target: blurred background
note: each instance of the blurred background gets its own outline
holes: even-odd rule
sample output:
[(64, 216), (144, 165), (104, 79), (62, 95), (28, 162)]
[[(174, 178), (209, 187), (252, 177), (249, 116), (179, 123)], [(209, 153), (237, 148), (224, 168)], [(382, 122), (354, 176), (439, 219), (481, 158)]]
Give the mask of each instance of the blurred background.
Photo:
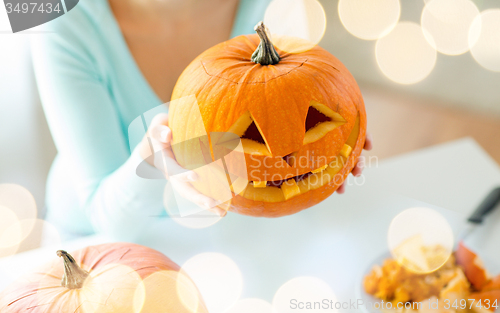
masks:
[[(364, 96), (368, 117), (368, 129), (373, 135), (375, 148), (368, 153), (382, 159), (470, 135), (500, 164), (500, 2), (492, 0), (414, 0), (410, 1), (388, 0), (274, 0), (266, 12), (265, 22), (273, 33), (296, 35), (313, 41), (331, 52), (346, 65), (358, 82)], [(0, 82), (0, 183), (13, 183), (26, 187), (33, 195), (38, 208), (38, 218), (43, 217), (45, 184), (50, 165), (56, 153), (39, 100), (30, 59), (29, 39), (33, 36), (44, 36), (43, 30), (36, 28), (15, 35), (11, 33), (6, 11), (2, 5), (0, 9)], [(31, 249), (39, 244), (39, 232), (34, 231), (19, 250)]]

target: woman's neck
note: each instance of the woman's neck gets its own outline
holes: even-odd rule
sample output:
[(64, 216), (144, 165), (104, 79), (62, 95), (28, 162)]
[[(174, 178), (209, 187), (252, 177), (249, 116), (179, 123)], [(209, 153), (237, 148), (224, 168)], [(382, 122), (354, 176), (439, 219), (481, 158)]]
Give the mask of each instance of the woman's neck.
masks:
[(170, 20), (175, 19), (183, 19), (204, 11), (215, 6), (222, 5), (228, 2), (234, 2), (234, 0), (109, 0), (110, 3), (115, 3), (120, 2), (119, 7), (126, 12), (129, 17), (154, 19), (152, 20), (169, 18)]

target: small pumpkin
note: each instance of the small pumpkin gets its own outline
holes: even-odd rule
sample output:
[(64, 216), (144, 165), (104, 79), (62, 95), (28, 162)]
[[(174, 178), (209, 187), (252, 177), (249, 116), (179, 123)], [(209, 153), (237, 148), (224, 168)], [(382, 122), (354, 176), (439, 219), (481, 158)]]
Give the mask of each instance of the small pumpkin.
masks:
[[(244, 186), (237, 191), (232, 187), (233, 197), (229, 205), (230, 211), (253, 216), (276, 217), (292, 214), (318, 203), (333, 193), (344, 181), (356, 164), (364, 146), (367, 120), (362, 95), (355, 80), (343, 64), (329, 52), (318, 46), (295, 53), (283, 51), (274, 46), (264, 25), (261, 21), (255, 28), (257, 34), (240, 36), (212, 47), (196, 58), (184, 71), (176, 83), (170, 105), (169, 123), (173, 136), (173, 151), (178, 162), (187, 169), (198, 163), (200, 147), (195, 144), (181, 144), (206, 133), (213, 140), (213, 134), (224, 132), (232, 133), (241, 139), (246, 169), (244, 174), (238, 171), (238, 166), (226, 160), (231, 186)], [(279, 47), (302, 47), (310, 45), (299, 38), (273, 37), (284, 44)], [(204, 187), (194, 184), (199, 191), (210, 196), (212, 186)], [(204, 128), (200, 127), (199, 114), (192, 114), (199, 109)], [(196, 99), (189, 104), (181, 100), (194, 97)]]
[[(84, 313), (107, 313), (168, 312), (203, 313), (207, 311), (196, 288), (187, 277), (179, 283), (189, 285), (184, 289), (196, 293), (183, 298), (198, 299), (197, 307), (193, 309), (192, 305), (187, 307), (176, 291), (178, 274), (181, 268), (160, 252), (140, 245), (125, 243), (111, 243), (84, 248), (71, 254), (61, 250), (57, 252), (59, 258), (41, 268), (37, 272), (27, 276), (8, 287), (0, 294), (0, 313), (28, 312), (33, 313), (43, 312), (57, 313), (61, 312)], [(159, 292), (144, 282), (158, 274), (163, 274), (164, 279), (170, 279), (171, 290), (161, 290), (161, 297), (154, 296)]]

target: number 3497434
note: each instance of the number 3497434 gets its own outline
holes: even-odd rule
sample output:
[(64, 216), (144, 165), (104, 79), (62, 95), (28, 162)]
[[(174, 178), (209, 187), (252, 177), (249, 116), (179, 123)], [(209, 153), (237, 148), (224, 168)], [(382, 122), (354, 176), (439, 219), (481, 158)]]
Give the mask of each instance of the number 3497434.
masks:
[(456, 300), (452, 301), (448, 299), (444, 299), (444, 309), (448, 310), (449, 309), (460, 309), (462, 310), (467, 309), (480, 308), (488, 310), (492, 309), (494, 310), (498, 309), (499, 305), (498, 304), (498, 300), (491, 301), (490, 299), (464, 299)]
[(59, 13), (63, 10), (58, 2), (55, 6), (51, 3), (27, 3), (29, 2), (23, 3), (15, 3), (17, 4), (7, 2), (5, 3), (6, 9), (8, 14), (15, 13), (26, 14), (41, 13), (45, 13), (49, 14), (54, 12)]

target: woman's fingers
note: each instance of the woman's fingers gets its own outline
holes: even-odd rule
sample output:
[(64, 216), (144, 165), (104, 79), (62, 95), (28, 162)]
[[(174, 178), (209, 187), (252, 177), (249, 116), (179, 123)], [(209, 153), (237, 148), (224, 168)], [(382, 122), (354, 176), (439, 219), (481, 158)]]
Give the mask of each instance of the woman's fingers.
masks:
[(186, 182), (179, 180), (178, 181), (176, 176), (175, 178), (171, 179), (172, 184), (175, 190), (178, 194), (184, 198), (189, 200), (194, 203), (198, 206), (204, 209), (209, 210), (222, 216), (224, 216), (226, 212), (222, 209), (218, 208), (217, 205), (221, 203), (209, 197), (202, 194), (197, 190), (188, 182)]
[(164, 125), (157, 125), (153, 127), (152, 126), (150, 133), (153, 138), (159, 142), (163, 144), (167, 144), (170, 145), (172, 139), (172, 135), (171, 130), (168, 126)]
[(181, 196), (186, 199), (187, 199), (201, 207), (207, 209), (212, 208), (215, 204), (212, 199), (198, 192), (190, 183), (179, 180), (175, 177), (172, 177), (170, 180), (176, 192)]
[(156, 162), (161, 165), (163, 162), (161, 157), (157, 160), (158, 155), (171, 154), (173, 157), (173, 154), (170, 149), (171, 135), (171, 131), (168, 126), (168, 114), (164, 113), (160, 113), (155, 116), (152, 120), (146, 134), (141, 142), (139, 149), (142, 157), (145, 160), (151, 165), (156, 166)]
[[(198, 176), (196, 172), (188, 170), (181, 168), (184, 172), (179, 174), (175, 174), (175, 179), (181, 182), (193, 182), (197, 180), (198, 178)], [(181, 167), (177, 164), (176, 162), (177, 166)]]
[(152, 119), (147, 135), (151, 150), (154, 151), (154, 166), (161, 170), (170, 181), (178, 194), (194, 203), (200, 207), (211, 211), (221, 216), (225, 216), (227, 212), (217, 206), (220, 202), (202, 194), (189, 183), (200, 179), (196, 172), (183, 168), (176, 160), (171, 147), (172, 139), (172, 134), (171, 130), (168, 126), (168, 114), (164, 113), (160, 113)]
[(155, 152), (163, 149), (170, 145), (171, 139), (171, 131), (168, 125), (168, 114), (164, 113), (160, 113), (155, 116), (152, 120), (149, 126), (146, 136), (149, 138), (150, 144), (152, 144)]
[(354, 168), (352, 172), (352, 174), (356, 177), (357, 177), (361, 176), (364, 166), (364, 162), (358, 162)]
[(209, 211), (214, 213), (220, 216), (221, 217), (223, 217), (227, 215), (227, 211), (218, 207), (218, 206), (215, 207), (207, 210), (209, 210)]
[(367, 133), (366, 136), (364, 147), (365, 150), (371, 150), (373, 147), (373, 139), (370, 133)]
[[(352, 173), (353, 176), (358, 177), (362, 175), (362, 172), (364, 168), (364, 160), (358, 160), (358, 162), (353, 169), (351, 173)], [(340, 194), (341, 194), (345, 193), (346, 187), (346, 181), (344, 181), (342, 185), (338, 188), (336, 192)], [(362, 155), (361, 158), (363, 157)]]
[[(363, 170), (364, 164), (364, 162), (358, 162), (352, 171), (353, 176), (357, 177), (361, 176)], [(338, 188), (336, 192), (340, 194), (341, 194), (345, 193), (346, 187), (346, 182), (345, 180), (339, 188)]]
[(336, 192), (340, 194), (343, 194), (345, 191), (345, 184), (346, 184), (344, 180), (344, 183), (338, 188)]
[(176, 160), (171, 148), (172, 134), (171, 129), (167, 126), (168, 122), (168, 115), (164, 113), (160, 113), (154, 117), (148, 130), (148, 138), (151, 148), (154, 152), (154, 166), (160, 170), (168, 177), (176, 176), (177, 180), (185, 182), (194, 181), (198, 178), (195, 172), (187, 170), (180, 166)]
[(192, 182), (197, 180), (198, 176), (196, 172), (183, 168), (176, 160), (172, 153), (169, 153), (170, 148), (167, 148), (161, 151), (160, 151), (155, 154), (154, 162), (154, 166), (165, 174), (166, 178), (174, 178), (179, 181), (184, 182)]

